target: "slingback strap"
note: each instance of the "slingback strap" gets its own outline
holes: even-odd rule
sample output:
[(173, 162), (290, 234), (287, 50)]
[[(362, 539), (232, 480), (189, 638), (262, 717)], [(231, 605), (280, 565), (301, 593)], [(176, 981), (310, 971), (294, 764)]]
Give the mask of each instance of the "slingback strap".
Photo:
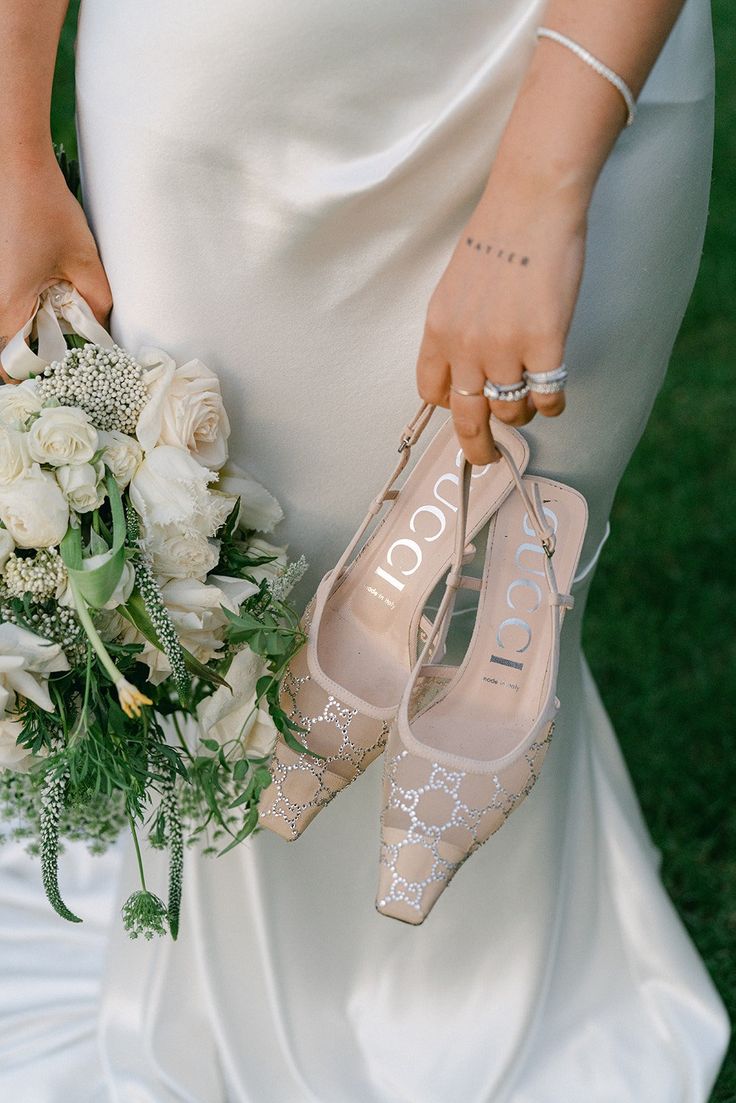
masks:
[(549, 560), (554, 554), (556, 538), (553, 527), (548, 523), (538, 485), (533, 483), (533, 500), (528, 491), (527, 486), (511, 455), (504, 445), (497, 441), (496, 446), (510, 468), (516, 486), (526, 506), (530, 522), (534, 528), (543, 549)]
[(401, 453), (412, 447), (419, 438), (429, 422), (436, 407), (424, 401), (417, 412), (405, 427), (401, 435), (398, 452)]
[(394, 484), (408, 463), (412, 449), (428, 424), (436, 407), (425, 402), (421, 404), (416, 414), (407, 424), (402, 432), (398, 449), (399, 459), (384, 485), (372, 502), (365, 516), (330, 574), (330, 592), (342, 577), (355, 550), (371, 523), (381, 510), (386, 502), (395, 502), (401, 492), (394, 488)]
[[(70, 283), (60, 282), (43, 291), (38, 297), (30, 318), (18, 333), (11, 337), (0, 355), (0, 364), (8, 377), (18, 382), (42, 373), (52, 362), (62, 360), (68, 350), (64, 334), (75, 334), (93, 343), (109, 349), (114, 343), (112, 337), (97, 321), (87, 303)], [(38, 353), (34, 354), (27, 344), (28, 339), (38, 339)]]

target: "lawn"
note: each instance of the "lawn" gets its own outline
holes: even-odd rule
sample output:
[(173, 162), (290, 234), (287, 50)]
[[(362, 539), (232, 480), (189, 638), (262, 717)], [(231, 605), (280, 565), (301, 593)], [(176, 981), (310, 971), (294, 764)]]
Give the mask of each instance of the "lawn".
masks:
[[(736, 318), (732, 305), (736, 251), (736, 190), (730, 169), (736, 162), (736, 72), (731, 61), (736, 43), (736, 12), (730, 0), (712, 0), (718, 61), (716, 143), (710, 218), (698, 281), (677, 341), (668, 376), (644, 438), (625, 475), (612, 515), (613, 537), (607, 545), (592, 589), (585, 635), (586, 652), (616, 728), (654, 840), (663, 853), (663, 879), (736, 1021), (736, 805), (730, 798), (736, 787), (736, 630), (733, 601), (736, 590), (736, 503), (732, 489), (736, 476), (736, 453), (731, 436)], [(55, 88), (53, 122), (55, 133), (73, 151), (72, 22), (65, 28)], [(736, 1103), (736, 1054), (729, 1055), (710, 1103)]]

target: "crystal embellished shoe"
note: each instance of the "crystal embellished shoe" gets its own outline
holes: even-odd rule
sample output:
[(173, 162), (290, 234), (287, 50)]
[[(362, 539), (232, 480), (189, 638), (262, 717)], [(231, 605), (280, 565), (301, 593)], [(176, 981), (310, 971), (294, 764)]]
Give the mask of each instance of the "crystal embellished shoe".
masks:
[[(503, 825), (537, 782), (559, 708), (556, 690), (560, 633), (565, 608), (571, 608), (574, 600), (567, 592), (573, 580), (587, 524), (587, 503), (576, 490), (542, 477), (522, 477), (501, 441), (499, 445), (517, 487), (491, 520), (482, 579), (463, 576), (464, 507), (458, 513), (455, 558), (435, 621), (407, 685), (389, 736), (384, 766), (379, 883), (376, 904), (379, 913), (415, 925), (422, 923), (463, 862)], [(471, 642), (462, 664), (456, 668), (432, 664), (432, 654), (439, 654), (459, 588), (479, 590), (479, 603)], [(470, 465), (463, 472), (464, 503), (470, 486)]]
[[(295, 840), (334, 796), (360, 775), (384, 749), (389, 729), (416, 657), (420, 638), (432, 627), (422, 615), (427, 599), (452, 563), (462, 455), (450, 418), (445, 419), (399, 489), (394, 486), (435, 408), (424, 404), (402, 434), (397, 465), (335, 567), (324, 576), (302, 620), (308, 641), (293, 659), (282, 682), (281, 703), (291, 720), (306, 732), (295, 737), (322, 758), (295, 750), (279, 737), (271, 764), (273, 782), (261, 796), (259, 824), (290, 841)], [(466, 539), (470, 541), (513, 488), (509, 467), (500, 462), (474, 469), (467, 510)], [(499, 423), (493, 429), (520, 469), (528, 463), (528, 447), (521, 434)], [(351, 557), (386, 502), (391, 507), (355, 556)]]

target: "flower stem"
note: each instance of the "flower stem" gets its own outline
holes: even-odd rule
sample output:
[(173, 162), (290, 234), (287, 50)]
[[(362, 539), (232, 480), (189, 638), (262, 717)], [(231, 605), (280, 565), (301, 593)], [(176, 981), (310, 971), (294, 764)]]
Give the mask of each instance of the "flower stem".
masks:
[(85, 600), (79, 593), (74, 581), (70, 579), (70, 585), (77, 613), (83, 628), (102, 665), (115, 685), (124, 677), (115, 665), (95, 627)]
[(133, 818), (129, 813), (128, 820), (135, 848), (138, 867), (143, 891), (148, 892), (145, 879), (143, 861), (138, 836)]

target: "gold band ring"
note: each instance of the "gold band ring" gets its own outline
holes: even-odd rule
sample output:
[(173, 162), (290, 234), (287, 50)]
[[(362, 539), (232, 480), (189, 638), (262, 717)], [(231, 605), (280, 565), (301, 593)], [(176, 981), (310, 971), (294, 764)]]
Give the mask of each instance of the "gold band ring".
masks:
[(471, 397), (483, 397), (485, 392), (481, 391), (483, 390), (474, 392), (462, 389), (458, 387), (451, 383), (450, 388), (451, 391), (462, 396)]

